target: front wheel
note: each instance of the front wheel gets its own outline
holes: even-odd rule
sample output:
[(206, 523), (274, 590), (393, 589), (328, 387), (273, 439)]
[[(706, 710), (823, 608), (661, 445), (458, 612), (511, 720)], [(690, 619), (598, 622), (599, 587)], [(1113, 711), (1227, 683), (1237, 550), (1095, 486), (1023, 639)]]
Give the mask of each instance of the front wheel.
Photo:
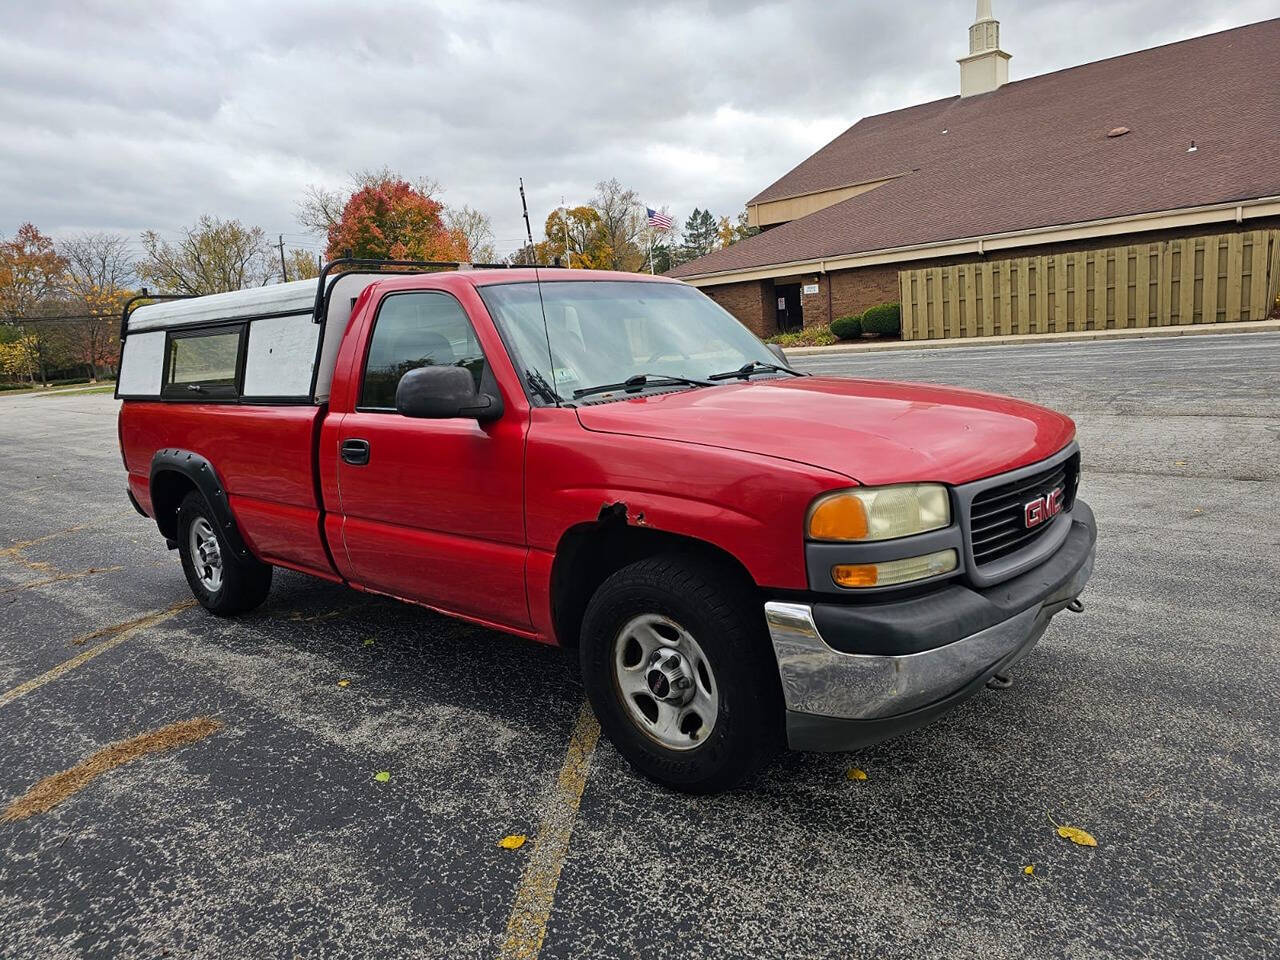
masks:
[(642, 774), (666, 786), (690, 793), (707, 793), (730, 788), (745, 778), (779, 741), (781, 711), (776, 669), (769, 651), (759, 604), (748, 587), (713, 561), (670, 554), (639, 561), (610, 576), (593, 596), (584, 618), (580, 655), (588, 696), (605, 732), (630, 764)]
[(194, 490), (186, 495), (178, 510), (179, 551), (186, 579), (196, 600), (209, 611), (220, 616), (230, 616), (250, 610), (261, 604), (268, 594), (272, 578), (272, 567), (253, 558), (237, 559), (221, 532), (204, 497)]

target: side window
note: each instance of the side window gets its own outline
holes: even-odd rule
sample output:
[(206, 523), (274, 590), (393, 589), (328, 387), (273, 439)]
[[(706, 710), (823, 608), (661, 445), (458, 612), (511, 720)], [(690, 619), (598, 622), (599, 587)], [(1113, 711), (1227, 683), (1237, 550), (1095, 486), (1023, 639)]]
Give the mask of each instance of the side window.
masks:
[(383, 300), (376, 319), (365, 366), (359, 408), (394, 409), (396, 389), (401, 378), (407, 371), (430, 364), (460, 366), (470, 370), (479, 389), (485, 361), (477, 339), (465, 312), (457, 300), (448, 294), (432, 292), (390, 294)]
[(208, 398), (235, 398), (238, 393), (238, 375), (244, 326), (237, 326), (209, 331), (183, 332), (169, 332), (162, 395), (171, 398), (199, 399)]

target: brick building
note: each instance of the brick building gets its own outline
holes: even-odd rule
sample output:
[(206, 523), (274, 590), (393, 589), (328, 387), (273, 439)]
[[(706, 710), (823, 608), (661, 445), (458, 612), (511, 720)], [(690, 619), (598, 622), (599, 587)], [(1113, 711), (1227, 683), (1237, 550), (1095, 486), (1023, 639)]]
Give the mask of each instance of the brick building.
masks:
[(669, 274), (699, 286), (760, 336), (820, 323), (899, 298), (899, 270), (1041, 255), (1280, 226), (1280, 18), (1009, 83), (1008, 54), (1000, 47), (999, 23), (992, 18), (990, 0), (980, 0), (967, 55), (961, 58), (961, 95), (863, 119), (747, 202), (749, 221), (763, 232), (672, 270)]

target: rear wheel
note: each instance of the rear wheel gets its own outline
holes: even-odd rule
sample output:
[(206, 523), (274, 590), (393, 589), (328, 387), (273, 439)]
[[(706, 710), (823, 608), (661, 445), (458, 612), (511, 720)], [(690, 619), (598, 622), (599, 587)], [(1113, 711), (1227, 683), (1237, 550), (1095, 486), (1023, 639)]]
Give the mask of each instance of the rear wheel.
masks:
[(634, 769), (665, 786), (688, 792), (705, 793), (726, 789), (743, 780), (777, 744), (781, 716), (775, 665), (769, 653), (760, 607), (751, 590), (734, 575), (713, 562), (690, 556), (666, 555), (638, 561), (610, 576), (593, 596), (584, 619), (580, 655), (588, 695), (605, 732)]
[(272, 567), (253, 558), (241, 559), (236, 557), (220, 530), (203, 496), (194, 490), (186, 495), (178, 510), (179, 551), (185, 575), (192, 592), (201, 605), (216, 615), (230, 616), (250, 610), (261, 604), (268, 594), (272, 578)]

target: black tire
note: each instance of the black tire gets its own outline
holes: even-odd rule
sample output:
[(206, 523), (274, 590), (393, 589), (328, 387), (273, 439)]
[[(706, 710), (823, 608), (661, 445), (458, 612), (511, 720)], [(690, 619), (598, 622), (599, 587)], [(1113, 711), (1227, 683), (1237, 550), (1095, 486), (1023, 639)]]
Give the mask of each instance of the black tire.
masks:
[[(218, 616), (232, 616), (254, 609), (264, 601), (268, 594), (272, 580), (272, 567), (253, 558), (243, 560), (235, 557), (205, 499), (199, 492), (192, 490), (183, 499), (177, 514), (178, 546), (184, 572), (193, 595), (203, 607)], [(221, 583), (212, 590), (203, 582), (197, 568), (200, 559), (193, 555), (192, 526), (201, 522), (207, 525), (209, 532), (216, 538), (221, 562)]]
[[(659, 784), (687, 793), (711, 793), (731, 788), (746, 778), (781, 743), (782, 703), (777, 669), (768, 641), (761, 604), (748, 583), (715, 560), (692, 555), (668, 554), (637, 561), (613, 574), (600, 586), (588, 605), (581, 634), (580, 657), (587, 694), (604, 732), (636, 771)], [(671, 749), (644, 730), (627, 705), (615, 674), (614, 658), (626, 626), (646, 614), (671, 619), (695, 639), (711, 669), (719, 703), (714, 722), (704, 741), (687, 749)]]

